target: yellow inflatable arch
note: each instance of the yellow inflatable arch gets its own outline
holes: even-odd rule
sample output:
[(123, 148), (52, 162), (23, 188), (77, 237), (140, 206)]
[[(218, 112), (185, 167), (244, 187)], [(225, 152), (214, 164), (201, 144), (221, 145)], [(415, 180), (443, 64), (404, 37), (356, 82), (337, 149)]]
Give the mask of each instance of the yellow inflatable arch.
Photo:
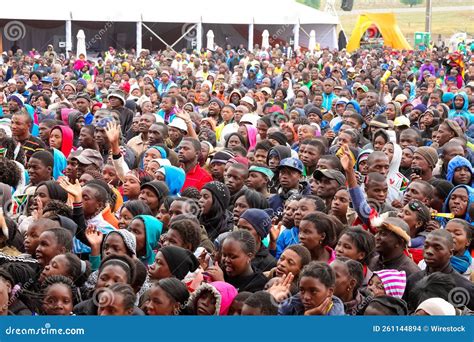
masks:
[(366, 14), (359, 15), (355, 28), (352, 32), (351, 37), (347, 45), (346, 50), (349, 52), (356, 50), (360, 47), (360, 39), (368, 28), (373, 24), (375, 24), (379, 30), (383, 38), (385, 46), (389, 46), (395, 49), (406, 49), (410, 51), (411, 47), (404, 37), (398, 25), (397, 26), (395, 15), (392, 13), (368, 13)]

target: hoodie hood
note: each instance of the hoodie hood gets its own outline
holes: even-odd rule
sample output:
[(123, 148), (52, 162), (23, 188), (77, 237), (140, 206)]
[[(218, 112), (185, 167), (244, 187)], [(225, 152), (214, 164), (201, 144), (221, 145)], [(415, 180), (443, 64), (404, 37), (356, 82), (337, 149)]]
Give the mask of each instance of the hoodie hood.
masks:
[(162, 222), (150, 215), (139, 215), (134, 217), (134, 219), (137, 218), (141, 219), (144, 222), (146, 239), (145, 246), (146, 244), (146, 255), (140, 259), (148, 265), (154, 264), (156, 252), (155, 251), (158, 245), (158, 241), (160, 237), (163, 227)]
[(345, 107), (346, 109), (349, 104), (350, 104), (354, 107), (358, 114), (361, 114), (361, 110), (360, 106), (358, 102), (354, 100), (349, 101), (346, 105)]
[(267, 166), (270, 159), (270, 156), (274, 150), (276, 152), (280, 160), (280, 161), (286, 158), (290, 158), (291, 156), (291, 150), (289, 147), (280, 145), (272, 148), (270, 150), (267, 157)]
[[(474, 115), (471, 114), (468, 110), (469, 101), (468, 98), (467, 94), (465, 92), (461, 92), (457, 94), (456, 94), (453, 99), (452, 108), (449, 112), (448, 117), (450, 119), (452, 119), (457, 116), (461, 116), (465, 118), (467, 120), (468, 126), (469, 126), (474, 123)], [(456, 109), (455, 106), (455, 99), (458, 97), (462, 97), (463, 101), (463, 107), (460, 109)]]
[(393, 145), (394, 150), (392, 159), (390, 163), (388, 175), (389, 179), (391, 177), (390, 176), (399, 172), (402, 156), (402, 151), (401, 147), (397, 144), (392, 142), (388, 142)]
[(472, 180), (473, 169), (471, 163), (465, 158), (461, 156), (457, 156), (452, 159), (451, 160), (448, 164), (446, 179), (448, 181), (454, 184), (453, 182), (454, 174), (456, 169), (462, 167), (466, 167), (470, 170), (471, 174), (471, 182)]
[(465, 216), (462, 218), (465, 220), (470, 223), (471, 223), (471, 219), (469, 213), (469, 208), (472, 203), (474, 203), (474, 189), (469, 186), (465, 185), (459, 185), (455, 187), (454, 187), (449, 194), (446, 199), (443, 208), (443, 212), (446, 213), (450, 213), (449, 205), (449, 201), (451, 197), (453, 192), (460, 188), (465, 188), (468, 194), (468, 202)]
[(61, 130), (62, 134), (62, 144), (60, 149), (66, 158), (68, 157), (73, 147), (73, 142), (74, 134), (71, 128), (67, 126), (63, 125), (59, 125), (61, 126), (53, 126), (52, 130), (57, 128)]
[(235, 297), (237, 296), (238, 292), (235, 287), (228, 283), (221, 281), (209, 283), (204, 283), (199, 286), (196, 291), (192, 293), (189, 300), (190, 306), (194, 312), (196, 310), (197, 300), (203, 292), (207, 291), (211, 292), (214, 297), (216, 301), (216, 310), (213, 315), (218, 315), (223, 316), (227, 315), (229, 309)]
[(360, 152), (357, 158), (356, 164), (355, 169), (356, 167), (356, 171), (360, 171), (360, 163), (365, 160), (367, 160), (368, 156), (372, 153), (375, 152), (371, 149), (365, 149)]
[(257, 142), (257, 135), (258, 133), (257, 128), (251, 125), (247, 124), (245, 124), (245, 126), (247, 130), (247, 138), (249, 146), (248, 151), (252, 150), (255, 146)]
[(393, 105), (395, 109), (395, 117), (398, 117), (402, 115), (401, 106), (399, 102), (395, 101), (390, 101), (389, 103)]
[(183, 169), (173, 166), (169, 166), (165, 165), (161, 168), (163, 168), (165, 172), (165, 181), (169, 189), (169, 196), (173, 196), (178, 195), (184, 184), (186, 175)]

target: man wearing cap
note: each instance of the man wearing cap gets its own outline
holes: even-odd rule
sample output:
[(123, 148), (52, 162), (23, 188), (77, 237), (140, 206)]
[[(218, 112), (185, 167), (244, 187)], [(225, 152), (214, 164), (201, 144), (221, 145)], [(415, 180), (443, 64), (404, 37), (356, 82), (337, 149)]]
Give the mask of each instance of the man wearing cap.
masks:
[(134, 114), (131, 110), (125, 107), (126, 100), (124, 91), (119, 90), (114, 90), (109, 94), (107, 98), (112, 109), (118, 111), (119, 115), (122, 132), (127, 132), (131, 127), (133, 122), (133, 118)]
[(200, 191), (205, 184), (212, 181), (212, 178), (207, 171), (199, 166), (198, 159), (201, 152), (201, 145), (199, 140), (192, 138), (188, 137), (184, 137), (179, 144), (178, 149), (178, 159), (181, 165), (186, 174), (185, 181), (181, 191), (189, 187), (195, 187)]
[(256, 88), (257, 78), (257, 71), (255, 67), (250, 67), (248, 70), (248, 75), (246, 79), (244, 80), (243, 85), (248, 89), (254, 89)]
[(18, 77), (16, 85), (16, 92), (25, 98), (27, 98), (30, 96), (30, 92), (27, 90), (26, 89), (27, 80), (26, 79), (24, 76), (19, 76), (21, 77)]
[(9, 116), (19, 113), (21, 113), (21, 109), (24, 108), (24, 100), (22, 96), (18, 94), (13, 94), (8, 97), (7, 102), (8, 100)]
[(103, 160), (102, 156), (99, 151), (91, 149), (83, 149), (79, 154), (75, 154), (70, 160), (75, 160), (78, 162), (77, 171), (77, 180), (81, 177), (87, 167), (94, 167), (97, 171), (101, 172), (103, 165)]
[(316, 195), (322, 198), (326, 203), (326, 207), (329, 208), (331, 207), (331, 203), (337, 191), (340, 187), (345, 187), (346, 183), (346, 179), (344, 175), (338, 170), (316, 170), (313, 175), (313, 176), (316, 181), (316, 189), (317, 187)]
[(224, 104), (219, 98), (213, 97), (210, 101), (207, 113), (207, 117), (211, 118), (215, 121), (216, 125), (219, 125), (222, 121), (221, 111), (224, 106)]
[(417, 149), (414, 154), (411, 167), (414, 172), (411, 174), (410, 178), (412, 181), (416, 179), (420, 179), (428, 182), (433, 179), (433, 171), (438, 161), (438, 155), (436, 149), (431, 147), (423, 146)]
[(410, 229), (406, 222), (398, 218), (389, 217), (383, 219), (382, 223), (377, 228), (377, 232), (375, 236), (375, 251), (379, 254), (370, 261), (369, 268), (372, 271), (377, 271), (387, 269), (393, 269), (406, 272), (407, 277), (418, 272), (420, 270), (413, 260), (407, 256), (404, 253), (410, 242)]
[(251, 113), (254, 111), (255, 107), (255, 103), (254, 99), (248, 96), (244, 96), (240, 101), (240, 105), (242, 105), (248, 108), (248, 112)]
[(92, 124), (94, 116), (90, 111), (91, 100), (89, 95), (86, 93), (81, 93), (77, 94), (75, 102), (77, 110), (83, 114), (86, 126)]
[(296, 158), (286, 158), (281, 160), (277, 169), (279, 183), (278, 192), (269, 198), (269, 206), (274, 210), (274, 216), (281, 216), (283, 212), (286, 200), (293, 195), (299, 194), (304, 195), (310, 194), (311, 190), (309, 184), (306, 182), (301, 182), (301, 178), (304, 170), (304, 166), (300, 160)]
[(227, 163), (230, 159), (234, 157), (234, 153), (229, 150), (223, 150), (216, 153), (215, 153), (211, 161), (210, 160), (211, 177), (212, 175), (213, 180), (218, 181), (222, 183), (224, 183), (224, 179), (225, 167)]
[(261, 193), (267, 200), (271, 196), (268, 190), (270, 182), (273, 180), (274, 174), (271, 170), (264, 166), (252, 165), (249, 170), (249, 175), (246, 182), (247, 187), (255, 190)]
[(177, 147), (185, 136), (187, 135), (188, 131), (188, 126), (186, 122), (182, 119), (178, 117), (177, 117), (168, 125), (169, 137), (170, 139), (173, 144), (173, 147)]

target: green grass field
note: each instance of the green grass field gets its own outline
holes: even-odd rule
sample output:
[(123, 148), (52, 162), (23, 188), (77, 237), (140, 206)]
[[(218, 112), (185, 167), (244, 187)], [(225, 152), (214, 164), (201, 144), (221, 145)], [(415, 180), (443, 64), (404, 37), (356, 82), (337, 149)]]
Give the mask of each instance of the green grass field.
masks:
[[(467, 32), (470, 36), (474, 35), (474, 13), (471, 11), (452, 11), (448, 12), (432, 12), (432, 36), (434, 41), (437, 41), (439, 34), (444, 38), (448, 38), (455, 33), (460, 32)], [(424, 13), (416, 13), (397, 13), (396, 16), (399, 27), (409, 42), (412, 43), (415, 32), (423, 32), (425, 27), (425, 20)], [(347, 36), (349, 37), (356, 23), (358, 15), (345, 15), (339, 17), (341, 24), (345, 31)]]

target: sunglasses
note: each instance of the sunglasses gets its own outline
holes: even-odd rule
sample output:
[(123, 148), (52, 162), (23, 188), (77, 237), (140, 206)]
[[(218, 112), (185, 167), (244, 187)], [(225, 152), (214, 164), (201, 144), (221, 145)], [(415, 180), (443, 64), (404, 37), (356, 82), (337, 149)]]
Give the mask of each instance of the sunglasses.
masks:
[(423, 214), (423, 210), (422, 205), (420, 202), (416, 201), (410, 201), (408, 205), (411, 211), (417, 211)]

